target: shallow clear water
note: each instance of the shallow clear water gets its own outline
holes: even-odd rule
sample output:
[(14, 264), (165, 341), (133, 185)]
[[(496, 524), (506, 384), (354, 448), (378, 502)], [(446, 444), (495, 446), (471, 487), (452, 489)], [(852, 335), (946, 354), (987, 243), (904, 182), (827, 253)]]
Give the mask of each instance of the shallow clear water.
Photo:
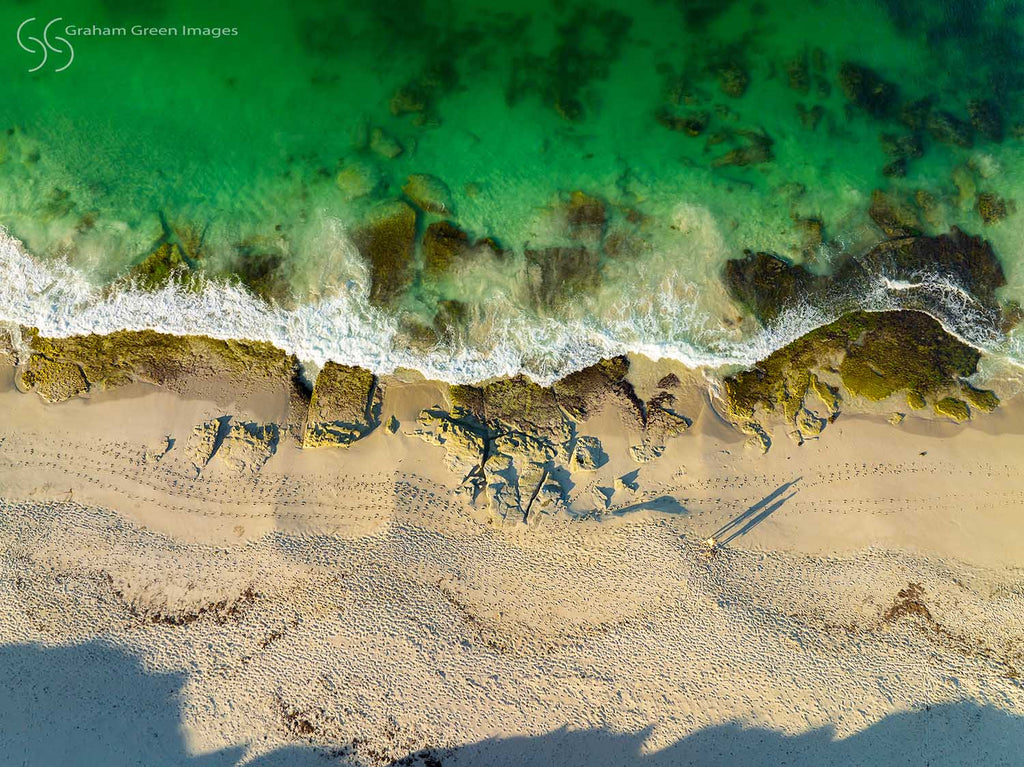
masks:
[[(923, 189), (936, 201), (918, 212), (927, 231), (938, 233), (955, 224), (991, 239), (1007, 271), (1006, 298), (1024, 298), (1024, 244), (1014, 200), (1022, 200), (1021, 17), (1013, 2), (631, 2), (379, 2), (269, 4), (106, 0), (66, 3), (49, 35), (58, 49), (38, 72), (39, 56), (17, 47), (15, 30), (38, 36), (54, 11), (43, 3), (8, 3), (0, 12), (0, 29), (10, 30), (0, 58), (5, 81), (0, 144), (0, 221), (23, 246), (4, 240), (0, 261), (9, 279), (0, 296), (0, 316), (60, 333), (134, 327), (268, 338), (316, 361), (333, 358), (386, 370), (401, 364), (454, 380), (525, 370), (546, 379), (610, 353), (634, 350), (700, 364), (745, 363), (825, 318), (796, 308), (778, 328), (760, 330), (728, 300), (720, 278), (722, 263), (746, 249), (769, 250), (825, 272), (844, 253), (862, 251), (882, 237), (866, 215), (872, 190), (881, 187), (912, 202)], [(450, 218), (473, 238), (493, 237), (510, 253), (500, 260), (483, 253), (439, 277), (424, 275), (419, 252), (408, 287), (385, 305), (369, 304), (369, 272), (352, 238), (378, 205), (399, 198), (408, 175), (433, 175), (447, 186)], [(103, 289), (167, 237), (196, 244), (194, 264), (221, 280), (259, 259), (278, 305), (269, 305), (228, 284), (213, 284), (199, 295)], [(1001, 115), (1002, 140), (972, 127), (971, 147), (952, 146), (919, 129), (922, 156), (908, 159), (902, 178), (882, 173), (890, 161), (879, 135), (914, 136), (898, 117), (904, 104), (925, 97), (967, 124), (970, 100), (990, 101)], [(890, 115), (881, 118), (849, 102), (838, 76), (843, 62), (861, 63), (898, 88)], [(524, 252), (559, 245), (583, 247), (587, 275), (537, 291), (540, 258)], [(566, 227), (565, 203), (576, 189), (603, 201), (606, 220), (597, 233)], [(1005, 219), (985, 225), (975, 207), (983, 190), (1008, 200)], [(425, 333), (452, 300), (460, 306), (455, 337)], [(182, 27), (238, 29), (219, 38), (182, 34)], [(701, 124), (697, 137), (665, 126), (684, 118)], [(133, 35), (132, 26), (175, 29), (177, 36)], [(807, 218), (824, 223), (820, 243), (798, 225)], [(60, 73), (67, 56), (58, 35), (74, 46), (74, 62)], [(992, 344), (1015, 359), (1013, 339)], [(124, 35), (83, 34), (122, 27)], [(419, 229), (439, 216), (419, 215)]]

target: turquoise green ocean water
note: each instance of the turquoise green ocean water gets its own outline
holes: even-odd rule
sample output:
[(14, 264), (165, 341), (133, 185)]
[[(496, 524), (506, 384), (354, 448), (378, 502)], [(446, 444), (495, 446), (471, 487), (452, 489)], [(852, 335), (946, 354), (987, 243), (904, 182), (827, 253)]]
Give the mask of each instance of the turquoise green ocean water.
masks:
[[(1003, 298), (1024, 300), (1024, 242), (1016, 200), (1024, 204), (1023, 19), (1015, 2), (638, 0), (634, 2), (403, 1), (287, 3), (77, 0), (63, 3), (13, 2), (0, 9), (0, 70), (4, 75), (0, 133), (0, 222), (12, 236), (0, 245), (0, 317), (62, 333), (134, 327), (271, 339), (316, 362), (332, 358), (385, 370), (402, 364), (455, 380), (526, 370), (542, 379), (628, 349), (708, 365), (749, 361), (828, 316), (799, 306), (768, 330), (743, 317), (722, 288), (722, 264), (747, 249), (770, 251), (822, 273), (883, 237), (867, 215), (874, 189), (884, 190), (929, 234), (958, 226), (991, 241), (1008, 277)], [(198, 291), (175, 283), (147, 293), (124, 278), (164, 242), (208, 280)], [(1015, 339), (988, 339), (1006, 358), (1020, 359)]]

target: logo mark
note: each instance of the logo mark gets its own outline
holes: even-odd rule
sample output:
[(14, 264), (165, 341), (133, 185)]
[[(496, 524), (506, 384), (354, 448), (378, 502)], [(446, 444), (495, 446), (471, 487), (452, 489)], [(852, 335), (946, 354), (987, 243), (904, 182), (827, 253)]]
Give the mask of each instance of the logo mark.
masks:
[(74, 50), (72, 45), (65, 37), (55, 36), (53, 40), (63, 45), (58, 47), (50, 40), (49, 33), (51, 27), (58, 22), (63, 20), (61, 16), (53, 19), (43, 27), (42, 38), (30, 35), (23, 35), (26, 26), (36, 21), (36, 17), (32, 17), (23, 21), (17, 30), (17, 43), (25, 51), (42, 57), (39, 64), (27, 71), (31, 73), (40, 70), (47, 64), (50, 52), (67, 55), (68, 59), (64, 65), (54, 70), (56, 72), (61, 72), (67, 69), (74, 60)]

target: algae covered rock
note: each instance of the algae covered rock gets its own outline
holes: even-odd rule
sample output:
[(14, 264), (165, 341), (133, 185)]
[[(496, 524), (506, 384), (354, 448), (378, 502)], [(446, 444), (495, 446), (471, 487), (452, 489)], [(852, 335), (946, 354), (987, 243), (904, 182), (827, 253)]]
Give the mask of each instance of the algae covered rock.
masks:
[(408, 198), (418, 207), (426, 212), (444, 215), (451, 215), (453, 211), (453, 205), (451, 192), (447, 185), (440, 179), (428, 174), (411, 174), (402, 189)]
[(798, 429), (802, 435), (817, 435), (827, 424), (805, 405), (810, 392), (827, 404), (832, 419), (838, 414), (839, 393), (820, 378), (835, 369), (847, 393), (876, 402), (903, 391), (912, 407), (960, 390), (960, 381), (974, 373), (981, 354), (944, 331), (936, 321), (921, 312), (899, 311), (876, 313), (855, 312), (807, 334), (763, 359), (752, 370), (742, 371), (724, 379), (722, 389), (723, 414), (743, 431), (757, 435), (762, 419), (779, 418)]
[(189, 286), (194, 283), (190, 265), (178, 245), (164, 242), (138, 264), (131, 268), (128, 275), (134, 284), (142, 290), (155, 291), (171, 283)]
[(376, 378), (369, 370), (327, 362), (318, 374), (310, 400), (302, 441), (302, 447), (346, 446), (367, 435), (379, 424), (380, 410), (380, 392)]
[(957, 422), (962, 422), (970, 418), (970, 411), (967, 404), (963, 400), (953, 397), (947, 397), (937, 401), (934, 405), (934, 410), (937, 415), (943, 416)]
[(36, 388), (54, 401), (60, 401), (90, 391), (112, 388), (134, 382), (143, 382), (175, 388), (185, 387), (213, 376), (225, 376), (237, 392), (258, 384), (286, 384), (295, 377), (297, 366), (295, 358), (266, 342), (224, 341), (198, 336), (173, 336), (150, 331), (120, 331), (105, 335), (89, 335), (64, 338), (46, 338), (30, 328), (23, 332), (30, 353), (21, 376), (26, 388)]
[(413, 259), (416, 237), (416, 213), (409, 205), (397, 201), (386, 204), (375, 211), (372, 220), (354, 233), (353, 239), (358, 249), (366, 261), (370, 272), (370, 302), (379, 306), (393, 304), (413, 282)]

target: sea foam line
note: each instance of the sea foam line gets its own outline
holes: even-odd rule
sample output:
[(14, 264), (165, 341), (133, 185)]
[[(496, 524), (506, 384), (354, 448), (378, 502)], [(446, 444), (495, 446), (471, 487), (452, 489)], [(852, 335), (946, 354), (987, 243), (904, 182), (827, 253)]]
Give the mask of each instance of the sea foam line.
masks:
[[(384, 375), (401, 368), (417, 370), (428, 378), (454, 383), (468, 383), (523, 373), (545, 386), (565, 375), (612, 356), (634, 352), (652, 359), (670, 358), (694, 369), (748, 366), (808, 332), (838, 318), (840, 314), (802, 305), (790, 307), (779, 322), (745, 339), (731, 339), (715, 320), (667, 289), (640, 305), (624, 303), (612, 315), (563, 321), (531, 316), (509, 304), (493, 324), (483, 345), (416, 351), (402, 343), (397, 319), (369, 305), (367, 283), (357, 275), (335, 295), (289, 309), (263, 302), (238, 286), (210, 281), (194, 292), (173, 284), (149, 293), (128, 285), (101, 290), (65, 262), (44, 263), (30, 255), (18, 240), (0, 228), (0, 321), (35, 327), (45, 336), (59, 337), (149, 329), (173, 335), (201, 335), (221, 339), (243, 339), (268, 342), (319, 368), (328, 360), (363, 367)], [(858, 307), (873, 311), (900, 309), (900, 295), (913, 287), (936, 296), (943, 308), (935, 317), (949, 330), (970, 344), (992, 351), (998, 337), (971, 329), (972, 297), (950, 281), (922, 279), (903, 283), (880, 278)]]

